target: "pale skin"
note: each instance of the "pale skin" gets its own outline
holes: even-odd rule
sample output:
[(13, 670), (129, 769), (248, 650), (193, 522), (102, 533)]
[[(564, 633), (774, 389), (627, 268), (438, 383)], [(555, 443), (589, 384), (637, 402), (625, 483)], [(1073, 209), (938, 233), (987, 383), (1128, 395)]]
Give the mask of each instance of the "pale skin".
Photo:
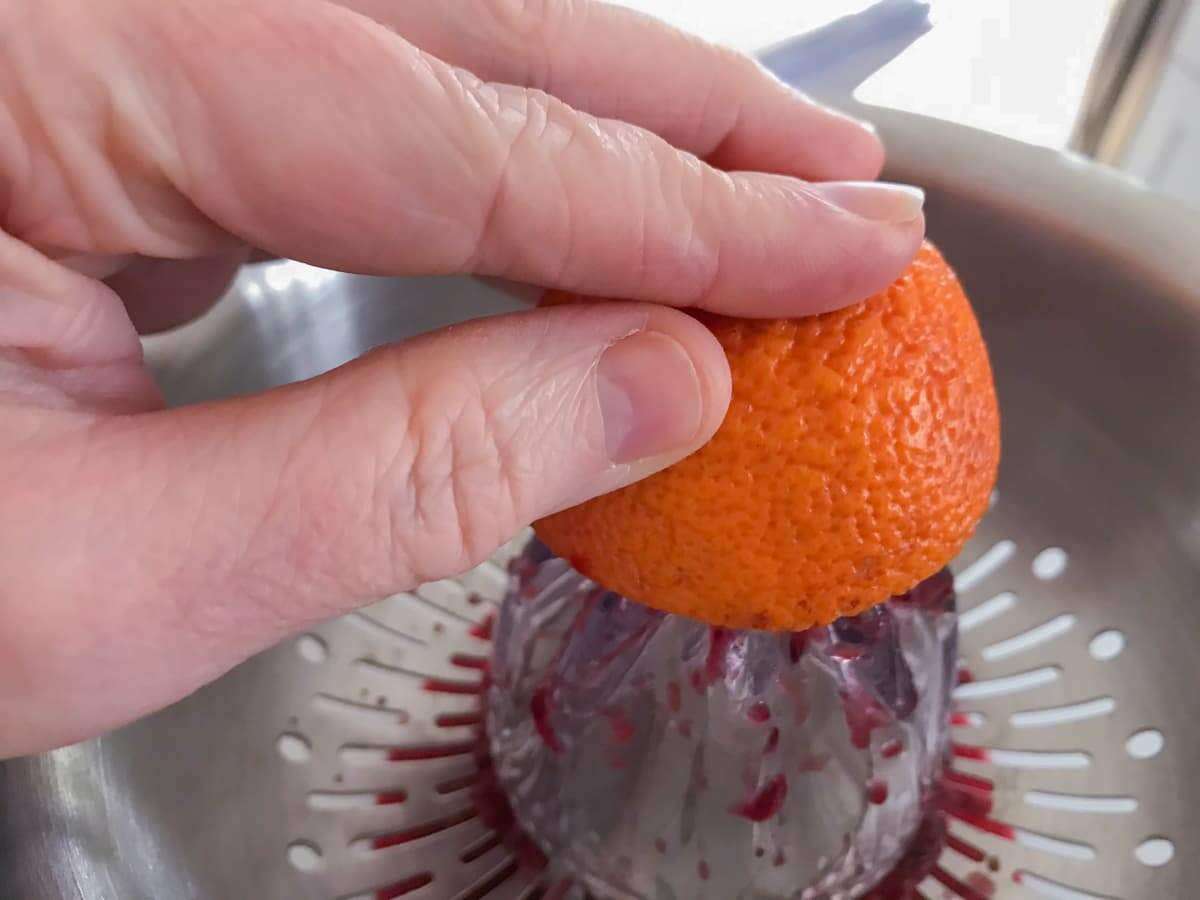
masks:
[[(855, 184), (878, 175), (884, 152), (873, 132), (783, 87), (748, 60), (621, 9), (581, 0), (11, 0), (0, 5), (0, 757), (39, 751), (104, 732), (178, 699), (279, 639), (381, 596), (466, 570), (536, 518), (640, 478), (693, 452), (717, 429), (729, 401), (730, 373), (718, 343), (678, 306), (754, 316), (811, 314), (856, 301), (887, 285), (915, 254), (924, 230), (917, 191)], [(531, 311), (457, 327), (375, 352), (316, 380), (233, 401), (167, 411), (143, 363), (138, 335), (188, 321), (209, 306), (253, 250), (332, 268), (380, 274), (471, 273), (639, 301)]]

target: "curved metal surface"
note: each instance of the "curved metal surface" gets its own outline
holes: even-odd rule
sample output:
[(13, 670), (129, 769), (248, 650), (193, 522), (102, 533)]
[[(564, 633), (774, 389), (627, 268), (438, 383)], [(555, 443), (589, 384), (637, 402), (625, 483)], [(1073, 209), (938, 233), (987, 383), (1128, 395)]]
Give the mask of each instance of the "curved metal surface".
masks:
[[(958, 566), (966, 658), (974, 680), (961, 686), (957, 769), (993, 782), (990, 813), (951, 824), (959, 838), (996, 860), (996, 872), (963, 855), (945, 854), (944, 873), (951, 880), (990, 879), (998, 896), (1184, 897), (1200, 875), (1200, 862), (1184, 849), (1200, 835), (1200, 785), (1189, 770), (1200, 754), (1200, 734), (1189, 712), (1189, 690), (1200, 678), (1194, 635), (1200, 634), (1200, 425), (1193, 413), (1200, 388), (1200, 230), (1190, 214), (1082, 161), (939, 122), (872, 110), (892, 148), (891, 176), (928, 186), (930, 232), (964, 277), (991, 348), (1004, 417), (1005, 454), (997, 502)], [(503, 585), (503, 572), (490, 563), (458, 583), (442, 582), (328, 624), (258, 657), (169, 710), (99, 740), (0, 766), (0, 894), (26, 900), (389, 897), (416, 899), (529, 897), (536, 878), (519, 874), (512, 853), (471, 810), (468, 785), (476, 766), (468, 723), (479, 702), (460, 655), (481, 653), (480, 625)], [(150, 342), (149, 356), (173, 403), (227, 395), (312, 376), (372, 346), (464, 317), (514, 308), (511, 298), (463, 279), (372, 280), (277, 264), (245, 271), (228, 300), (203, 321)], [(1161, 866), (1163, 845), (1144, 842), (1163, 837), (1179, 849)], [(1086, 894), (1052, 893), (1067, 884)]]

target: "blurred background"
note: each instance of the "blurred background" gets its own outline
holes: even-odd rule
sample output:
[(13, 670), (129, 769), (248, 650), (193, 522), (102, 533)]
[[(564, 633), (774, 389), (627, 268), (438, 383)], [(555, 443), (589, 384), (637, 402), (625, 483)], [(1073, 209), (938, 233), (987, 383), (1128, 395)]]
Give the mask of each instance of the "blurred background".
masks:
[[(658, 16), (707, 38), (758, 54), (775, 52), (788, 79), (832, 100), (848, 90), (862, 102), (951, 120), (1038, 145), (1080, 152), (1114, 165), (1154, 187), (1200, 207), (1200, 75), (1200, 2), (1196, 0), (735, 0), (619, 0), (626, 5)], [(789, 45), (786, 36), (811, 32)]]

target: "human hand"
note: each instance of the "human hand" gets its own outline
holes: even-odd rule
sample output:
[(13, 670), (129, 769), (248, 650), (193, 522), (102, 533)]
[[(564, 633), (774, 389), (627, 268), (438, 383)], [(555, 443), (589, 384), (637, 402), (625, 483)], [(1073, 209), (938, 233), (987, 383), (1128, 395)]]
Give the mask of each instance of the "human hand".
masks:
[[(0, 523), (0, 756), (35, 751), (99, 733), (173, 701), (286, 635), (375, 598), (470, 568), (533, 519), (649, 474), (696, 450), (720, 424), (731, 388), (725, 357), (709, 332), (674, 306), (745, 315), (804, 315), (858, 300), (891, 282), (916, 251), (923, 232), (919, 191), (884, 186), (804, 182), (875, 178), (883, 152), (871, 131), (807, 101), (742, 58), (622, 9), (583, 0), (175, 0), (14, 0), (0, 13)], [(138, 335), (195, 317), (217, 296), (253, 247), (325, 267), (379, 274), (468, 272), (645, 301), (540, 310), (466, 324), (372, 353), (322, 378), (242, 399), (167, 411), (143, 363)]]

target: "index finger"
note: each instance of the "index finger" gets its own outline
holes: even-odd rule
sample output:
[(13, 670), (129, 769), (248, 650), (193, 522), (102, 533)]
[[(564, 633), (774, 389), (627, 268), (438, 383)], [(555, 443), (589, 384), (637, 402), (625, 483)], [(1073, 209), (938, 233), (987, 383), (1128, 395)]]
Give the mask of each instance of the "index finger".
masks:
[(183, 34), (156, 86), (183, 82), (198, 114), (172, 123), (187, 176), (178, 182), (199, 209), (255, 246), (331, 268), (387, 274), (470, 272), (566, 289), (746, 315), (797, 315), (821, 311), (864, 298), (891, 283), (915, 253), (924, 231), (919, 190), (853, 182), (812, 185), (781, 175), (721, 172), (633, 124), (588, 116), (545, 94), (482, 81), (417, 49), (390, 30), (350, 11), (322, 3), (265, 4), (248, 14), (240, 3), (223, 4), (222, 27), (210, 36), (222, 65), (196, 60), (194, 33)]
[(393, 28), (417, 46), (451, 64), (468, 69), (482, 79), (545, 90), (584, 112), (637, 124), (722, 169), (767, 171), (815, 180), (872, 179), (879, 174), (884, 156), (882, 144), (869, 126), (820, 105), (774, 77), (750, 57), (692, 36), (646, 14), (599, 0), (337, 0), (341, 5), (358, 10)]

